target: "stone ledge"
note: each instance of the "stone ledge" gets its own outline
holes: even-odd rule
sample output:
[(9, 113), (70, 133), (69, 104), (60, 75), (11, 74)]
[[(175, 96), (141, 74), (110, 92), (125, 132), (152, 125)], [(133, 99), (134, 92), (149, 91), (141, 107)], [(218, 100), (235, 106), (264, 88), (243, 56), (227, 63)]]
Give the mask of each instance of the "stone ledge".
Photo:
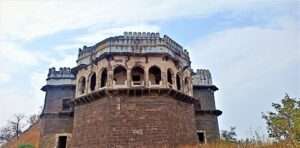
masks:
[(75, 88), (76, 87), (75, 84), (62, 84), (60, 85), (46, 85), (41, 88), (42, 91), (45, 91), (49, 88), (63, 88), (70, 87)]
[(73, 117), (73, 112), (69, 111), (71, 112), (64, 112), (50, 113), (43, 113), (39, 116), (42, 118), (43, 116), (45, 118), (50, 117), (54, 118), (52, 117)]
[(220, 116), (222, 113), (222, 111), (218, 110), (204, 110), (198, 109), (200, 110), (195, 110), (195, 113), (198, 114), (212, 114), (218, 116)]
[(119, 89), (106, 88), (99, 90), (93, 92), (83, 96), (78, 97), (74, 99), (73, 103), (75, 106), (85, 104), (103, 98), (107, 96), (110, 97), (123, 95), (124, 96), (134, 96), (141, 97), (142, 100), (142, 96), (160, 96), (164, 95), (166, 96), (170, 96), (175, 99), (180, 101), (192, 104), (194, 104), (199, 101), (193, 97), (185, 94), (176, 90), (168, 88), (150, 88), (140, 87), (136, 87), (134, 88), (117, 88)]
[(213, 85), (193, 85), (193, 88), (206, 89), (213, 89), (211, 90), (215, 91), (219, 90), (217, 86)]

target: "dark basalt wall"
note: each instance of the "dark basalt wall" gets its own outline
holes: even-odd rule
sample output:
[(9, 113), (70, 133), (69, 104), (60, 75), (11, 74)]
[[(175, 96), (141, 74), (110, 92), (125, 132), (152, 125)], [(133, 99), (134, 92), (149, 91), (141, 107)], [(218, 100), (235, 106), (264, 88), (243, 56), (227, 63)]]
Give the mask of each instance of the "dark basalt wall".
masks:
[(42, 125), (41, 131), (41, 135), (40, 148), (51, 148), (56, 147), (57, 143), (57, 136), (61, 134), (68, 134), (68, 139), (67, 141), (69, 146), (71, 142), (71, 135), (73, 127), (73, 117), (69, 115), (64, 115), (54, 114), (52, 115), (44, 115), (41, 119), (41, 127)]
[(72, 148), (79, 148), (114, 147), (135, 147), (164, 145), (171, 146), (183, 144), (195, 144), (198, 142), (196, 133), (194, 109), (192, 104), (177, 100), (168, 95), (158, 96), (130, 96), (114, 95), (112, 96), (107, 96), (88, 103), (75, 106), (74, 117), (74, 125), (72, 137)]
[(205, 131), (205, 135), (207, 142), (213, 142), (219, 139), (219, 130), (217, 116), (213, 114), (196, 114), (196, 120), (197, 130), (201, 130)]
[(214, 96), (214, 92), (212, 89), (206, 88), (205, 89), (201, 88), (194, 88), (193, 91), (194, 97), (199, 100), (200, 107), (196, 108), (198, 112), (196, 114), (196, 126), (198, 131), (204, 131), (205, 133), (206, 142), (211, 142), (215, 141), (219, 139), (219, 131), (218, 118), (217, 120), (218, 115), (215, 111), (216, 111), (215, 100)]
[(67, 142), (70, 143), (71, 141), (71, 135), (73, 127), (73, 118), (72, 107), (68, 110), (63, 110), (63, 99), (69, 98), (67, 99), (69, 99), (73, 98), (75, 91), (75, 87), (73, 86), (45, 86), (44, 89), (46, 92), (45, 103), (43, 111), (40, 119), (41, 125), (40, 146), (42, 148), (51, 148), (56, 147), (57, 143), (57, 136), (62, 135), (68, 135), (68, 139)]

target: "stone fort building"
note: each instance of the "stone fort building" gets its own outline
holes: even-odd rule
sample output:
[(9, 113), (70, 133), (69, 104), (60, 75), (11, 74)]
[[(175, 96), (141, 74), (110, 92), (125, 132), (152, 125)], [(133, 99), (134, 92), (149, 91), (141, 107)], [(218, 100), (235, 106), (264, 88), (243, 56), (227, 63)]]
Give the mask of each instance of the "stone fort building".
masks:
[(202, 143), (213, 141), (219, 139), (218, 117), (222, 112), (216, 109), (215, 104), (214, 92), (219, 89), (212, 82), (210, 71), (204, 69), (192, 70), (189, 52), (165, 34), (162, 38), (158, 33), (124, 32), (125, 35), (110, 37), (90, 47), (84, 46), (78, 52), (77, 67), (71, 68), (49, 69), (46, 85), (41, 89), (46, 92), (44, 107), (39, 122), (40, 129), (39, 146), (43, 148), (86, 148), (109, 147), (159, 147), (163, 146), (172, 147), (182, 145)]

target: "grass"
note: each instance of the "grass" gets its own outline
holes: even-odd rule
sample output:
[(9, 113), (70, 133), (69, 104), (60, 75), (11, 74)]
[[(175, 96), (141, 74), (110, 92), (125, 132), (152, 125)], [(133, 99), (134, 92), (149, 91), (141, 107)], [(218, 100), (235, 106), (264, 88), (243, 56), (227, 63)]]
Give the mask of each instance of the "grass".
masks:
[(209, 144), (199, 145), (199, 148), (291, 148), (295, 147), (296, 148), (295, 146), (284, 144), (227, 144), (221, 143), (217, 143), (215, 144)]

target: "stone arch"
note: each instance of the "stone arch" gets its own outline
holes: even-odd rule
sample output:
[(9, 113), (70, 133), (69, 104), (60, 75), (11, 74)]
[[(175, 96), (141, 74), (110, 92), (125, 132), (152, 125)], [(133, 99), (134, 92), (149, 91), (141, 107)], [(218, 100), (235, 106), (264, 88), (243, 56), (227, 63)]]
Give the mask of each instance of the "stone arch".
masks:
[(149, 71), (149, 80), (150, 84), (159, 85), (161, 81), (161, 71), (159, 67), (154, 65), (155, 66), (152, 66), (150, 67), (148, 73)]
[(100, 78), (101, 76), (100, 83), (100, 88), (102, 88), (106, 86), (107, 84), (107, 76), (108, 78), (107, 68), (103, 68), (101, 71)]
[(127, 80), (127, 72), (126, 68), (121, 65), (118, 65), (118, 66), (114, 68), (113, 73), (113, 80), (115, 84), (120, 85), (125, 85), (125, 84)]
[(144, 69), (140, 66), (134, 66), (131, 70), (131, 75), (132, 85), (144, 85), (145, 75)]
[(96, 74), (97, 73), (93, 72), (90, 74), (89, 81), (89, 87), (90, 91), (94, 91), (96, 87)]
[(181, 90), (181, 79), (178, 73), (176, 75), (176, 82), (177, 90)]
[(78, 83), (78, 90), (79, 94), (84, 94), (85, 93), (86, 83), (86, 79), (83, 75), (79, 80)]

